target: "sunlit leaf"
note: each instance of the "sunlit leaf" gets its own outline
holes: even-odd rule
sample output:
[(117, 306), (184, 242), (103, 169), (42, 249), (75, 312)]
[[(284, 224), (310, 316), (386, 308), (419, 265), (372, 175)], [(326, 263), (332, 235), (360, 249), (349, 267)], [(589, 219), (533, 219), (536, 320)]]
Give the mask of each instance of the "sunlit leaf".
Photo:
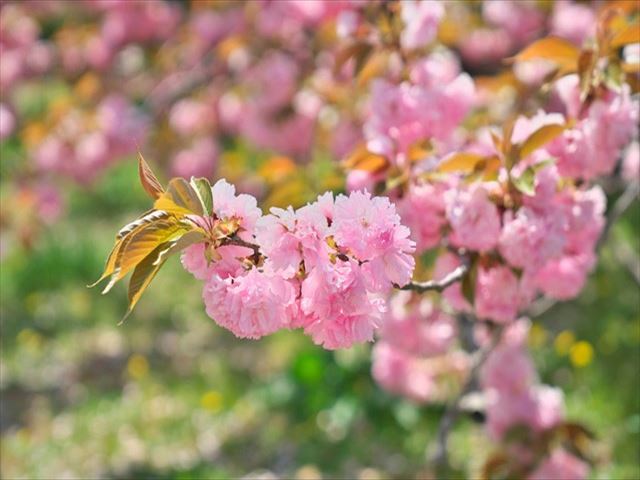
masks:
[(566, 129), (566, 125), (554, 124), (549, 124), (541, 127), (535, 131), (524, 141), (520, 144), (519, 148), (520, 158), (525, 158), (561, 134)]
[[(142, 215), (141, 217), (123, 227), (117, 234), (115, 243), (109, 255), (103, 272), (99, 279), (88, 287), (94, 287), (108, 277), (114, 274), (117, 266), (116, 262), (119, 253), (127, 237), (144, 226), (156, 221), (167, 218), (170, 216), (167, 212), (151, 210)], [(107, 285), (106, 292), (111, 287)], [(116, 282), (110, 282), (111, 286)]]
[(144, 292), (166, 260), (166, 256), (163, 256), (163, 253), (171, 249), (171, 243), (164, 243), (158, 246), (137, 265), (129, 282), (128, 295), (129, 304), (127, 312), (121, 321), (121, 324), (128, 317)]
[(169, 219), (157, 221), (139, 230), (126, 239), (119, 251), (116, 266), (119, 270), (118, 277), (121, 278), (133, 268), (158, 246), (159, 244), (176, 239), (188, 231), (190, 227), (182, 223), (178, 223), (174, 217)]
[(357, 41), (345, 47), (336, 54), (334, 65), (334, 73), (338, 73), (346, 63), (348, 61), (352, 58), (354, 58), (356, 63), (356, 72), (360, 71), (365, 61), (374, 48), (370, 43), (362, 41)]
[(564, 72), (576, 71), (578, 58), (580, 54), (580, 50), (569, 41), (556, 37), (549, 36), (536, 41), (532, 43), (510, 60), (517, 61), (526, 61), (540, 59), (548, 60), (554, 63)]
[(634, 24), (628, 25), (615, 35), (612, 39), (610, 43), (610, 47), (614, 49), (619, 48), (628, 44), (636, 43), (640, 43), (640, 22), (635, 22)]
[(473, 171), (478, 163), (485, 159), (484, 155), (466, 152), (458, 152), (449, 155), (444, 158), (438, 166), (437, 170), (444, 173), (451, 172), (462, 172), (469, 173)]
[(168, 187), (164, 193), (154, 202), (154, 209), (161, 210), (177, 215), (197, 215), (202, 216), (204, 212), (200, 199), (194, 188), (183, 178), (173, 178), (170, 182)]
[(363, 65), (362, 68), (358, 70), (357, 82), (359, 87), (365, 87), (369, 81), (374, 78), (380, 76), (386, 71), (389, 60), (389, 54), (385, 51), (378, 51), (371, 54)]
[(360, 144), (343, 162), (343, 166), (348, 169), (357, 170), (362, 170), (374, 173), (381, 171), (389, 166), (389, 163), (385, 157), (371, 152), (367, 150), (366, 145)]
[(138, 153), (138, 170), (141, 183), (145, 191), (154, 199), (160, 197), (164, 191), (163, 188), (153, 172), (143, 157), (141, 153)]
[(196, 178), (192, 177), (190, 182), (196, 194), (197, 194), (205, 214), (210, 216), (213, 212), (213, 206), (212, 189), (210, 184), (207, 179), (203, 178)]

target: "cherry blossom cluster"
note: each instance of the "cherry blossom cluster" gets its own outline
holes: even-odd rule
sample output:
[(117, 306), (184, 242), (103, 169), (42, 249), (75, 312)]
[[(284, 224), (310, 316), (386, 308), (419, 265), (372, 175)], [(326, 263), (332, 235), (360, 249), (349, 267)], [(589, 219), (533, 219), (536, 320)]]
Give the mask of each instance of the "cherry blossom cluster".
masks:
[(385, 389), (418, 402), (442, 401), (451, 395), (451, 385), (460, 382), (469, 371), (470, 361), (468, 354), (456, 346), (458, 327), (454, 318), (440, 309), (427, 297), (418, 298), (407, 292), (400, 292), (392, 296), (379, 332), (379, 338), (373, 349), (372, 358), (372, 376)]
[[(204, 243), (188, 247), (181, 260), (185, 268), (204, 283), (203, 296), (207, 312), (217, 323), (242, 338), (259, 338), (285, 328), (302, 328), (315, 342), (329, 349), (350, 347), (354, 342), (371, 341), (386, 308), (385, 296), (395, 284), (404, 285), (410, 281), (414, 266), (414, 244), (409, 238), (409, 229), (402, 225), (393, 205), (384, 197), (372, 197), (368, 192), (354, 192), (348, 196), (340, 195), (334, 199), (331, 193), (324, 194), (315, 202), (295, 210), (273, 208), (270, 214), (262, 215), (255, 198), (247, 194), (236, 195), (235, 187), (221, 179), (212, 188), (215, 218), (238, 223), (238, 240), (213, 249)], [(193, 219), (204, 224), (207, 219)]]
[[(480, 381), (485, 393), (487, 425), (488, 432), (493, 438), (507, 443), (508, 453), (514, 463), (527, 471), (526, 478), (531, 480), (551, 478), (569, 478), (582, 479), (588, 477), (589, 465), (560, 446), (551, 445), (549, 455), (539, 455), (531, 446), (542, 440), (545, 434), (548, 434), (561, 425), (564, 418), (564, 404), (563, 395), (560, 389), (538, 383), (534, 364), (527, 352), (526, 343), (530, 322), (524, 318), (513, 323), (504, 331), (500, 341), (487, 360), (480, 373)], [(485, 332), (478, 331), (479, 343), (489, 342)], [(520, 439), (515, 431), (524, 427), (527, 433)]]

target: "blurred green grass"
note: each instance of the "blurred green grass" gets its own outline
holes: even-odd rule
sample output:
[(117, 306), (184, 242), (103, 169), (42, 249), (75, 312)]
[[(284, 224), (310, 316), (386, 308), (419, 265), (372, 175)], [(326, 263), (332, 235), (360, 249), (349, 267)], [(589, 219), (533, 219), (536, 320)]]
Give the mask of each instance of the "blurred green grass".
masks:
[[(3, 259), (0, 271), (0, 313), (2, 317), (2, 417), (2, 478), (232, 478), (264, 470), (286, 478), (310, 476), (318, 472), (325, 476), (413, 478), (424, 469), (425, 449), (434, 435), (443, 406), (417, 406), (380, 390), (370, 377), (369, 345), (333, 353), (317, 348), (299, 332), (282, 332), (258, 341), (240, 341), (214, 324), (204, 313), (199, 283), (182, 270), (177, 259), (170, 260), (125, 325), (116, 326), (126, 307), (125, 287), (119, 285), (108, 297), (84, 287), (97, 278), (117, 228), (146, 207), (146, 199), (138, 184), (132, 159), (115, 168), (89, 191), (70, 190), (66, 219), (47, 229), (30, 253), (16, 248)], [(556, 305), (542, 316), (533, 341), (533, 352), (543, 381), (565, 390), (569, 418), (583, 422), (597, 433), (600, 464), (593, 478), (640, 479), (638, 452), (640, 447), (640, 300), (637, 286), (612, 254), (617, 242), (625, 241), (640, 254), (640, 208), (636, 202), (614, 231), (584, 292), (576, 301)], [(452, 437), (452, 459), (459, 466), (472, 472), (490, 451), (480, 425), (467, 418), (459, 423)], [(560, 348), (558, 333), (566, 332), (593, 347), (593, 359), (581, 368), (571, 361), (570, 345)]]

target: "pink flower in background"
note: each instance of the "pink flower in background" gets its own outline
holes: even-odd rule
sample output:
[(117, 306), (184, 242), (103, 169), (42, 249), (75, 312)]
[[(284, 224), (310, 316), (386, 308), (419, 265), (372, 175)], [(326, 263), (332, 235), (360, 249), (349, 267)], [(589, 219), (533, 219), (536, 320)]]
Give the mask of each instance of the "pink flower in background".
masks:
[(442, 230), (446, 223), (444, 194), (447, 186), (441, 183), (422, 183), (420, 184), (410, 184), (404, 197), (398, 200), (396, 205), (403, 224), (409, 227), (411, 231), (411, 239), (415, 241), (417, 250), (422, 251), (436, 246), (440, 242)]
[(557, 259), (547, 262), (537, 273), (535, 279), (536, 285), (546, 296), (560, 300), (567, 300), (575, 297), (580, 293), (584, 286), (588, 274), (595, 263), (595, 255), (591, 253), (574, 255), (565, 255)]
[(624, 179), (630, 182), (635, 181), (640, 181), (640, 145), (636, 139), (628, 148), (624, 156), (622, 167), (622, 175)]
[(181, 135), (191, 135), (204, 132), (215, 126), (215, 106), (206, 104), (206, 103), (190, 99), (184, 99), (173, 105), (169, 114), (169, 122), (172, 128)]
[(411, 301), (411, 294), (407, 292), (399, 292), (391, 298), (388, 310), (385, 315), (380, 330), (380, 335), (385, 341), (406, 352), (418, 356), (432, 356), (441, 354), (447, 351), (455, 339), (457, 330), (454, 319), (440, 310), (427, 298)]
[(422, 47), (434, 40), (437, 34), (439, 24), (444, 16), (445, 11), (444, 6), (441, 2), (430, 0), (415, 1), (413, 0), (403, 0), (401, 3), (401, 17), (405, 27), (401, 34), (400, 41), (403, 48), (408, 49), (414, 49)]
[(8, 137), (14, 132), (16, 125), (16, 119), (13, 113), (6, 104), (0, 102), (0, 140), (3, 140)]
[(419, 63), (413, 67), (412, 77), (417, 84), (406, 82), (396, 85), (384, 80), (377, 79), (372, 82), (371, 98), (376, 100), (370, 102), (371, 113), (364, 125), (364, 131), (369, 150), (393, 159), (401, 165), (405, 163), (409, 148), (417, 142), (431, 138), (446, 141), (467, 114), (474, 100), (475, 88), (472, 80), (468, 75), (463, 73), (443, 83), (443, 79), (451, 75), (451, 64), (437, 55), (435, 60), (425, 59), (426, 65)]
[[(457, 255), (450, 252), (444, 252), (443, 254), (439, 255), (435, 263), (433, 276), (435, 280), (441, 280), (460, 266), (461, 262)], [(463, 312), (467, 312), (471, 311), (471, 307), (463, 295), (460, 283), (457, 282), (448, 287), (443, 291), (442, 295), (449, 305), (456, 310)]]
[(471, 189), (450, 191), (445, 194), (446, 208), (446, 215), (452, 230), (450, 237), (451, 242), (457, 246), (482, 251), (487, 251), (495, 247), (498, 241), (501, 226), (498, 210), (495, 204), (489, 200), (487, 193), (484, 188), (479, 186)]
[(543, 460), (541, 464), (527, 478), (527, 480), (585, 480), (589, 475), (589, 465), (573, 455), (558, 447), (552, 452), (550, 456)]
[(172, 162), (171, 170), (173, 175), (182, 177), (188, 179), (192, 177), (199, 177), (212, 178), (218, 160), (219, 148), (213, 139), (205, 137), (197, 139), (189, 149), (179, 151), (175, 156)]
[(304, 332), (311, 336), (314, 342), (328, 349), (347, 348), (354, 343), (372, 341), (374, 329), (378, 327), (384, 306), (384, 302), (368, 293), (362, 272), (356, 261), (338, 261), (334, 264), (321, 264), (312, 269), (302, 283), (301, 292), (301, 312), (307, 317), (303, 320)]
[(520, 291), (518, 278), (514, 274), (511, 269), (505, 266), (499, 266), (488, 269), (479, 268), (475, 294), (475, 305), (476, 313), (479, 318), (487, 318), (501, 323), (505, 323), (513, 321), (517, 315), (520, 304)]
[(544, 16), (541, 10), (537, 8), (535, 2), (507, 0), (485, 0), (482, 4), (482, 13), (484, 18), (488, 23), (505, 30), (513, 40), (519, 45), (525, 44), (533, 39), (543, 27), (544, 20)]
[(403, 351), (383, 341), (378, 341), (372, 350), (372, 376), (383, 388), (393, 393), (404, 395), (417, 402), (425, 402), (431, 399), (436, 387), (433, 372), (427, 368), (420, 368), (420, 360)]
[(543, 266), (548, 259), (559, 256), (562, 252), (565, 242), (565, 230), (566, 220), (563, 212), (558, 209), (550, 210), (544, 215), (538, 214), (526, 207), (522, 207), (515, 215), (510, 211), (505, 214), (504, 226), (500, 237), (499, 244), (500, 253), (512, 266), (532, 270), (536, 270)]
[(297, 315), (296, 290), (292, 284), (281, 277), (268, 274), (253, 268), (244, 275), (222, 279), (216, 275), (211, 276), (207, 281), (204, 287), (203, 294), (207, 314), (221, 326), (228, 329), (238, 337), (255, 339), (275, 332), (280, 329), (289, 327), (292, 321)]
[(372, 197), (367, 191), (350, 193), (349, 197), (340, 194), (336, 199), (333, 215), (332, 231), (338, 245), (354, 255), (359, 260), (365, 262), (363, 268), (373, 289), (380, 290), (388, 289), (392, 283), (403, 285), (410, 281), (416, 261), (411, 254), (415, 251), (415, 243), (409, 239), (410, 230), (402, 224), (393, 204), (385, 197)]
[(586, 39), (595, 35), (596, 25), (596, 15), (593, 9), (587, 5), (565, 0), (555, 2), (554, 7), (553, 14), (551, 18), (551, 33), (556, 36), (567, 39), (577, 45), (582, 45)]

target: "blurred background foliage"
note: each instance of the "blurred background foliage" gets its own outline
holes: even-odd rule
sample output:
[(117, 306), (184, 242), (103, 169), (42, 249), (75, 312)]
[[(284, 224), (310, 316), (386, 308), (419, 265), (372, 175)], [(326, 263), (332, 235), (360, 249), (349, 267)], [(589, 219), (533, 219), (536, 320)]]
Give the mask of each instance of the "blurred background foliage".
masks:
[[(15, 247), (1, 261), (2, 365), (2, 478), (104, 477), (109, 478), (225, 478), (252, 475), (305, 478), (343, 476), (363, 478), (401, 478), (420, 476), (443, 406), (418, 406), (380, 390), (370, 377), (369, 345), (335, 353), (319, 349), (299, 332), (282, 332), (258, 341), (240, 340), (214, 324), (203, 311), (199, 284), (174, 260), (163, 270), (133, 316), (122, 326), (116, 325), (127, 305), (123, 286), (107, 297), (84, 287), (98, 276), (115, 229), (144, 208), (146, 201), (137, 179), (135, 161), (132, 157), (112, 170), (90, 191), (70, 191), (68, 216), (45, 231), (30, 250)], [(638, 289), (617, 252), (621, 244), (630, 245), (640, 254), (640, 206), (637, 201), (614, 228), (587, 287), (576, 301), (554, 305), (542, 314), (531, 333), (531, 347), (544, 383), (560, 386), (566, 392), (568, 417), (589, 425), (597, 435), (600, 466), (594, 473), (596, 478), (639, 479), (638, 449), (640, 445), (640, 302)], [(452, 436), (452, 462), (472, 474), (490, 451), (477, 420), (470, 417), (458, 424)], [(303, 202), (319, 186), (304, 182), (290, 198), (275, 198), (272, 203)], [(320, 160), (298, 175), (311, 183), (321, 177), (312, 170), (326, 168)], [(228, 157), (245, 158), (240, 150)]]

